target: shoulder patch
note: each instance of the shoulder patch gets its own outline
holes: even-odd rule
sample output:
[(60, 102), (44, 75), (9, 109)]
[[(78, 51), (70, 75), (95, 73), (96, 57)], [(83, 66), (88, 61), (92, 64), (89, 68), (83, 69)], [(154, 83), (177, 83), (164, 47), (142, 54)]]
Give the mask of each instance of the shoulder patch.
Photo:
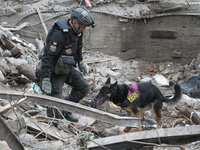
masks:
[(49, 50), (52, 52), (56, 52), (57, 50), (57, 42), (55, 40), (52, 45), (49, 46)]
[(65, 45), (66, 50), (65, 48), (65, 53), (68, 55), (72, 55), (73, 51), (72, 49), (67, 46), (67, 48)]

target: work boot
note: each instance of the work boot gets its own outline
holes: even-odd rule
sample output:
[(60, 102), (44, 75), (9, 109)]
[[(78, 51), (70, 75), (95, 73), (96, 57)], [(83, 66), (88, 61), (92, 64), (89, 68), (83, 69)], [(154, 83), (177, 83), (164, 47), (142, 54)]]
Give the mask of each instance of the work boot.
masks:
[(72, 113), (67, 111), (62, 111), (62, 113), (66, 120), (68, 120), (72, 122), (78, 122), (78, 117), (72, 115)]
[[(61, 115), (60, 113), (56, 108), (48, 107), (46, 111), (48, 117), (54, 118), (55, 117), (55, 118), (60, 119), (64, 119)], [(55, 116), (54, 116), (54, 115), (55, 115)]]
[(70, 96), (71, 95), (67, 95), (65, 98), (65, 100), (67, 100), (73, 102), (74, 102)]
[[(67, 121), (68, 120), (74, 122), (78, 122), (78, 118), (72, 115), (71, 112), (65, 111), (61, 111), (62, 113), (62, 115), (60, 113), (57, 109), (49, 107), (48, 107), (46, 112), (48, 117), (54, 118), (52, 117), (54, 117), (58, 119), (64, 119), (62, 116), (63, 115)], [(54, 110), (54, 114), (53, 112)], [(55, 117), (54, 115), (55, 113)]]

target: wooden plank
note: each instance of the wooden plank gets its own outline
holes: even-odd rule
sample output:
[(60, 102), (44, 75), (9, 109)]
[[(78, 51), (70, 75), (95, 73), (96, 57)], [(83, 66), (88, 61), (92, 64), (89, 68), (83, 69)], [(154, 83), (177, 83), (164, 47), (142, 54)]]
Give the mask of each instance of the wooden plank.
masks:
[(104, 138), (96, 139), (92, 141), (87, 142), (87, 148), (90, 150), (104, 150), (106, 149), (101, 146), (105, 146), (106, 148), (113, 149), (125, 149), (132, 148), (138, 146), (150, 145), (151, 144), (138, 143), (138, 141), (141, 142), (155, 143), (159, 143), (159, 138), (161, 141), (161, 143), (166, 143), (173, 140), (183, 139), (195, 137), (199, 137), (200, 133), (200, 125), (191, 125), (193, 126), (178, 127), (172, 128), (158, 129), (149, 131), (145, 131), (130, 133), (125, 134), (121, 135), (108, 137)]
[(0, 108), (0, 114), (4, 113), (12, 108), (18, 104), (19, 104), (26, 100), (27, 97), (23, 97), (25, 98), (21, 98), (20, 100), (14, 100), (8, 104)]
[[(73, 103), (75, 102), (68, 101), (50, 96), (37, 94), (33, 93), (25, 93), (27, 100), (26, 102), (29, 103), (38, 104), (42, 106), (55, 106), (60, 109), (66, 110), (73, 113), (80, 114), (84, 116), (93, 118), (97, 120), (103, 121), (114, 125), (123, 126), (135, 127), (139, 127), (140, 119), (141, 118), (129, 117), (123, 117), (109, 113), (93, 108), (82, 105), (78, 103)], [(23, 94), (23, 92), (13, 91), (6, 91), (0, 90), (0, 98), (6, 99), (7, 97), (7, 95), (11, 95), (15, 99), (19, 97)]]
[(108, 58), (101, 58), (93, 57), (89, 57), (83, 60), (84, 63), (88, 63), (101, 62), (115, 60), (120, 59), (117, 57), (113, 57), (115, 56)]
[(13, 31), (17, 31), (27, 26), (28, 25), (30, 24), (27, 22), (23, 22), (22, 24), (14, 28), (4, 28), (7, 30)]
[(45, 31), (46, 35), (48, 34), (48, 31), (43, 19), (41, 13), (38, 6), (37, 8), (36, 6), (36, 9), (40, 18), (40, 19), (42, 23), (42, 25)]

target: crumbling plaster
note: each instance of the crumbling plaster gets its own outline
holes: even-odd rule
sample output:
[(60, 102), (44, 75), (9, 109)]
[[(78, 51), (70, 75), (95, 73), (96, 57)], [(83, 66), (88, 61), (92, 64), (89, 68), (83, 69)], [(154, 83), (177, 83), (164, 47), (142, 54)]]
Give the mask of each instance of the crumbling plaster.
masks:
[[(200, 23), (200, 16), (188, 15), (169, 15), (164, 17), (159, 16), (146, 19), (130, 19), (126, 22), (119, 21), (118, 15), (121, 15), (127, 11), (133, 18), (138, 16), (140, 12), (143, 8), (143, 13), (147, 12), (151, 14), (147, 8), (144, 8), (145, 4), (136, 5), (131, 1), (127, 1), (127, 4), (121, 4), (116, 1), (116, 4), (112, 3), (103, 5), (103, 4), (98, 7), (94, 7), (90, 9), (96, 24), (96, 27), (92, 29), (90, 28), (85, 31), (85, 37), (83, 41), (86, 49), (93, 51), (99, 51), (111, 55), (117, 56), (124, 60), (134, 58), (139, 58), (139, 59), (151, 62), (159, 62), (170, 61), (183, 64), (190, 63), (193, 58), (195, 58), (200, 51), (200, 45), (199, 41), (200, 35), (199, 29)], [(18, 12), (17, 14), (8, 16), (1, 16), (1, 22), (8, 22), (9, 25), (14, 26), (18, 22), (17, 26), (24, 22), (29, 22), (41, 35), (44, 42), (45, 40), (46, 34), (37, 13), (24, 18), (23, 17), (35, 11), (34, 8), (39, 4), (32, 4), (30, 5), (23, 5), (22, 12)], [(43, 20), (50, 19), (44, 23), (46, 24), (48, 31), (55, 21), (59, 19), (64, 19), (69, 17), (66, 11), (70, 8), (56, 4), (53, 10), (65, 10), (65, 12), (60, 12), (60, 14), (66, 14), (61, 16), (53, 18), (56, 14), (52, 9), (52, 13), (42, 13)], [(36, 45), (35, 38), (39, 38), (39, 36), (30, 25), (14, 33), (20, 35), (24, 39)], [(175, 31), (175, 39), (163, 38), (153, 38), (150, 36), (152, 30)], [(159, 4), (161, 8), (169, 7), (169, 3), (164, 1), (161, 3), (156, 3), (153, 7), (158, 7)], [(181, 58), (173, 58), (171, 54), (175, 51), (181, 54)], [(94, 12), (92, 11), (102, 10), (102, 12), (108, 12), (108, 15)], [(41, 3), (39, 6), (41, 10), (47, 9), (47, 7)], [(187, 6), (186, 2), (182, 3), (183, 7)], [(198, 15), (198, 9), (191, 13), (196, 12)], [(170, 11), (170, 13), (176, 13), (176, 11)], [(179, 14), (184, 13), (183, 9)], [(152, 5), (147, 6), (152, 9)], [(71, 5), (73, 1), (69, 1)], [(17, 21), (23, 18), (20, 22)], [(141, 10), (137, 10), (139, 7)], [(195, 8), (200, 5), (195, 6)]]
[[(90, 49), (93, 51), (100, 51), (106, 54), (118, 56), (122, 59), (139, 58), (143, 60), (152, 62), (157, 62), (170, 61), (183, 64), (188, 63), (200, 52), (200, 41), (199, 43), (200, 35), (199, 29), (200, 23), (200, 18), (195, 16), (175, 16), (159, 17), (150, 19), (142, 20), (130, 20), (126, 23), (119, 22), (119, 18), (113, 16), (99, 15), (98, 13), (95, 17), (97, 25), (95, 29), (92, 29), (91, 41), (91, 45)], [(175, 39), (163, 38), (151, 38), (150, 35), (152, 30), (175, 31)], [(126, 37), (125, 52), (122, 52), (122, 28), (126, 28)], [(181, 58), (172, 58), (172, 51), (177, 51), (181, 52), (182, 56)]]

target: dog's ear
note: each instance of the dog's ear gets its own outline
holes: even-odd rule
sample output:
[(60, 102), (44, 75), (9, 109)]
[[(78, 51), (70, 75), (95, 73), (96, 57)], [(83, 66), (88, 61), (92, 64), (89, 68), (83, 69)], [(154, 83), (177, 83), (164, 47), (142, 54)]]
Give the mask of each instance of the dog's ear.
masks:
[(118, 82), (116, 81), (115, 83), (111, 85), (111, 88), (114, 89), (116, 88)]
[(110, 77), (109, 77), (106, 82), (105, 84), (110, 84)]

